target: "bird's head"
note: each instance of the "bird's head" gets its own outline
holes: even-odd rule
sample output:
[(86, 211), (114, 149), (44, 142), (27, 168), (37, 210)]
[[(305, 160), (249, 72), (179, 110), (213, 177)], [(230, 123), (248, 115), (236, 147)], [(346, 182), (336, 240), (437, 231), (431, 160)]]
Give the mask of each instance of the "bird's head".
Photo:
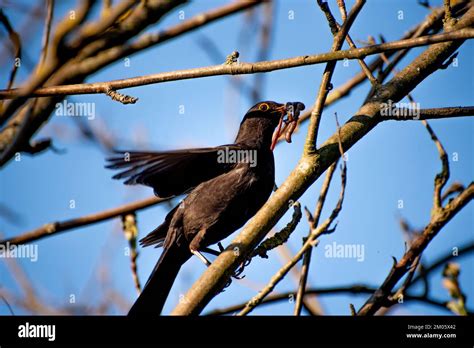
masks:
[(285, 104), (281, 104), (273, 101), (264, 101), (256, 104), (248, 110), (240, 126), (239, 132), (237, 136), (236, 142), (252, 144), (257, 144), (263, 146), (269, 146), (272, 151), (283, 131), (283, 124), (286, 123), (286, 141), (291, 143), (291, 134), (294, 130), (298, 121), (299, 112), (305, 108), (304, 104), (300, 102), (289, 102)]

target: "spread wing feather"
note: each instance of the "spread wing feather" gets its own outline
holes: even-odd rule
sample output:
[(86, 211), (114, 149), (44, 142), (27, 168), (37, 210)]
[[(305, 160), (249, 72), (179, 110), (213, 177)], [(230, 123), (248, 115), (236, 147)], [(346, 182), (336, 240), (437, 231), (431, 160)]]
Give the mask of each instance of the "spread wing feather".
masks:
[(106, 168), (123, 170), (112, 177), (115, 179), (126, 179), (124, 183), (128, 185), (140, 184), (152, 187), (156, 195), (160, 197), (166, 197), (183, 194), (201, 183), (231, 170), (236, 165), (231, 163), (219, 163), (218, 159), (219, 155), (219, 151), (232, 150), (239, 150), (241, 146), (235, 145), (226, 145), (217, 147), (188, 149), (171, 151), (155, 152), (116, 151), (113, 157), (108, 158), (108, 164)]

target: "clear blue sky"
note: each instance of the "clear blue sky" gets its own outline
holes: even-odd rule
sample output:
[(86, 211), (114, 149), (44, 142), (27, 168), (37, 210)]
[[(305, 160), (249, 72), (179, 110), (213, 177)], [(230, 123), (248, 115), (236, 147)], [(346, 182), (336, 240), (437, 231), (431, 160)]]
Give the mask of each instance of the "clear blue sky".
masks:
[[(398, 258), (404, 253), (404, 240), (398, 224), (398, 217), (404, 217), (417, 229), (428, 223), (432, 204), (433, 178), (441, 167), (437, 152), (421, 122), (387, 122), (378, 126), (349, 151), (347, 192), (335, 234), (322, 237), (320, 246), (314, 250), (309, 280), (312, 288), (358, 284), (379, 285), (388, 273), (394, 256)], [(76, 136), (74, 119), (54, 116), (37, 137), (52, 136), (57, 147), (68, 151), (61, 155), (49, 151), (34, 157), (24, 156), (21, 162), (12, 162), (0, 172), (0, 203), (21, 214), (21, 224), (15, 224), (0, 218), (0, 231), (6, 236), (14, 236), (49, 222), (82, 216), (150, 196), (153, 191), (144, 187), (127, 187), (111, 179), (112, 172), (103, 168), (105, 153)], [(220, 76), (139, 87), (123, 91), (141, 99), (134, 105), (125, 106), (102, 95), (74, 96), (74, 101), (95, 103), (97, 116), (89, 122), (104, 126), (119, 138), (123, 148), (169, 149), (218, 145), (232, 142), (242, 117), (253, 102), (232, 86), (228, 77)], [(66, 305), (72, 293), (79, 303), (99, 303), (104, 290), (115, 289), (131, 303), (135, 298), (128, 256), (124, 254), (126, 243), (121, 233), (119, 220), (115, 219), (38, 241), (39, 259), (34, 263), (24, 259), (19, 262), (38, 291), (54, 306)], [(238, 14), (131, 57), (129, 68), (119, 62), (89, 78), (89, 83), (216, 64), (198, 43), (204, 35), (215, 43), (224, 56), (237, 49), (242, 61), (255, 62), (259, 45), (258, 31), (248, 27), (245, 16)], [(268, 60), (325, 52), (330, 49), (331, 37), (326, 21), (314, 1), (276, 1), (271, 47)], [(474, 84), (472, 59), (474, 47), (472, 41), (461, 46), (457, 67), (436, 72), (412, 92), (422, 108), (464, 105), (472, 105)], [(386, 40), (396, 40), (425, 17), (429, 12), (414, 1), (368, 1), (351, 30), (352, 38), (356, 41), (383, 34)], [(315, 65), (267, 73), (261, 99), (283, 102), (299, 100), (309, 106), (314, 102), (324, 65)], [(451, 160), (451, 180), (468, 184), (473, 178), (473, 120), (466, 118), (430, 122), (445, 147)], [(230, 287), (211, 302), (205, 311), (249, 300), (281, 266), (281, 256), (273, 250), (268, 260), (254, 260), (245, 271), (246, 278)], [(473, 204), (462, 211), (442, 230), (422, 256), (426, 264), (474, 239)], [(347, 121), (365, 99), (369, 86), (366, 82), (349, 96), (325, 110), (319, 137), (321, 142), (335, 131), (334, 111), (338, 113), (340, 122)], [(300, 156), (306, 130), (305, 126), (294, 138), (293, 143), (279, 145), (276, 150), (276, 183), (280, 186)], [(182, 270), (164, 311), (168, 312), (176, 305), (179, 297), (205, 269), (199, 260), (190, 260)], [(368, 296), (320, 296), (320, 300), (327, 314), (349, 314), (349, 302), (358, 308)], [(364, 245), (365, 260), (326, 258), (323, 246), (333, 243)], [(138, 213), (138, 225), (141, 238), (159, 224), (170, 207), (162, 205)], [(471, 256), (458, 259), (461, 266), (461, 285), (468, 298), (468, 308), (474, 309), (474, 264)], [(161, 250), (141, 248), (138, 261), (139, 275), (144, 284)], [(355, 60), (346, 66), (339, 62), (333, 79), (334, 87), (342, 84), (361, 69)], [(393, 314), (445, 314), (449, 312), (418, 304), (398, 306)], [(205, 0), (183, 7), (186, 19), (227, 2), (214, 0)], [(284, 302), (255, 310), (254, 314), (292, 314), (293, 303)], [(36, 30), (23, 48), (33, 60), (39, 57), (41, 30)], [(432, 278), (431, 296), (440, 300), (449, 300), (447, 292), (441, 285), (441, 268)], [(307, 224), (303, 219), (287, 245), (294, 252), (300, 247), (302, 238), (307, 232)], [(11, 291), (18, 291), (4, 262), (0, 260), (0, 285)], [(301, 199), (301, 204), (314, 209), (322, 178)], [(339, 191), (339, 180), (336, 176), (323, 213), (325, 218), (335, 204)], [(178, 11), (174, 11), (150, 30), (157, 31), (179, 23)], [(294, 279), (290, 275), (274, 291), (290, 291), (296, 288)], [(13, 23), (22, 23), (24, 12), (5, 8)], [(63, 0), (59, 5), (56, 20), (77, 3)], [(412, 49), (399, 67), (405, 66), (425, 48)], [(97, 279), (98, 269), (106, 269), (109, 280), (104, 286)], [(1, 69), (0, 78), (5, 86), (9, 69)], [(281, 229), (292, 215), (290, 211), (276, 226)], [(30, 74), (25, 65), (19, 72), (20, 81)], [(255, 76), (242, 76), (242, 80), (251, 85)], [(69, 200), (76, 200), (76, 209), (69, 209)], [(6, 307), (0, 303), (0, 314), (8, 314)], [(294, 11), (294, 20), (288, 19), (289, 11)], [(404, 202), (403, 210), (397, 207), (399, 200)], [(180, 105), (184, 105), (185, 113), (179, 114)], [(334, 14), (338, 14), (335, 4), (331, 2)], [(429, 1), (435, 6), (443, 1)], [(455, 152), (459, 161), (452, 161)], [(16, 313), (24, 313), (15, 307)]]

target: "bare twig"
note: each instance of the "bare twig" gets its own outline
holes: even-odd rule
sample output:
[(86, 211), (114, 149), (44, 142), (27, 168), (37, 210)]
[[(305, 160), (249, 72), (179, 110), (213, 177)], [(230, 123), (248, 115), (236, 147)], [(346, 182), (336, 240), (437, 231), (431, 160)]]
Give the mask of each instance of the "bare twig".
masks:
[[(427, 274), (436, 269), (442, 266), (454, 258), (460, 258), (469, 255), (469, 253), (474, 252), (474, 243), (472, 241), (468, 243), (457, 248), (457, 251), (454, 255), (453, 252), (448, 253), (445, 255), (440, 257), (434, 261), (428, 266), (424, 267), (424, 273)], [(414, 277), (412, 284), (414, 284), (422, 280), (423, 276), (419, 275)]]
[[(329, 8), (329, 3), (318, 0), (318, 4), (323, 12), (324, 12), (329, 23), (330, 28), (334, 36), (341, 28), (337, 21), (336, 21)], [(357, 59), (363, 71), (366, 75), (368, 79), (374, 86), (378, 84), (370, 69), (364, 61), (363, 59)], [(337, 2), (343, 21), (345, 21), (347, 17), (346, 9), (344, 0), (338, 0)], [(349, 33), (345, 38), (349, 45), (353, 49), (357, 48)]]
[(47, 58), (49, 42), (51, 26), (52, 21), (53, 17), (54, 5), (55, 0), (47, 0), (47, 13), (45, 22), (45, 26), (43, 35), (42, 44), (42, 50), (39, 63), (38, 64), (38, 68), (40, 69), (44, 64)]
[(15, 245), (24, 244), (50, 236), (69, 230), (103, 221), (112, 218), (121, 216), (125, 214), (144, 209), (162, 202), (169, 200), (169, 198), (160, 198), (153, 197), (146, 199), (108, 210), (74, 219), (49, 223), (36, 229), (15, 237), (0, 241), (0, 245), (3, 246), (15, 244)]
[[(470, 116), (474, 116), (474, 106), (466, 106), (464, 107), (461, 106), (457, 107), (450, 107), (436, 108), (413, 110), (401, 108), (396, 108), (392, 109), (390, 115), (384, 115), (380, 117), (382, 121), (394, 120), (398, 121), (415, 120), (433, 120), (446, 118), (461, 117)], [(416, 114), (415, 116), (414, 111)]]
[(337, 4), (340, 11), (342, 21), (344, 22), (347, 18), (347, 12), (344, 0), (337, 0)]
[(339, 30), (338, 24), (337, 23), (331, 11), (330, 12), (329, 4), (325, 1), (321, 0), (317, 0), (318, 5), (325, 15), (332, 34), (334, 35), (332, 36), (336, 36)]
[[(337, 161), (330, 166), (326, 174), (321, 190), (308, 234), (308, 236), (304, 239), (304, 243), (311, 235), (313, 229), (318, 225), (321, 214), (323, 208), (333, 175), (337, 166)], [(302, 307), (303, 299), (305, 295), (305, 291), (311, 258), (313, 248), (309, 248), (305, 253), (303, 257), (303, 263), (302, 263), (300, 279), (297, 292), (296, 294), (294, 315), (300, 315)]]
[(460, 268), (459, 264), (455, 263), (447, 263), (443, 271), (443, 286), (448, 290), (452, 300), (448, 302), (446, 306), (454, 313), (460, 315), (467, 316), (468, 312), (466, 308), (466, 297), (461, 290), (459, 280)]
[(445, 27), (448, 28), (451, 26), (453, 18), (452, 16), (451, 1), (452, 0), (444, 0), (444, 6), (445, 10), (444, 23)]
[[(314, 154), (316, 150), (318, 132), (323, 110), (329, 91), (332, 87), (331, 80), (336, 64), (334, 61), (330, 61), (326, 65), (314, 106), (311, 113), (309, 129), (306, 143), (305, 144), (305, 154)], [(350, 11), (349, 15), (341, 28), (335, 35), (331, 49), (331, 53), (337, 54), (341, 48), (347, 34), (355, 19), (365, 3), (365, 0), (358, 0)]]
[(11, 315), (13, 316), (15, 315), (11, 307), (11, 306), (7, 300), (2, 294), (0, 291), (0, 297), (7, 307)]
[(464, 185), (459, 182), (454, 182), (443, 194), (441, 197), (441, 202), (443, 202), (454, 193), (459, 193), (461, 192), (465, 189)]
[[(6, 30), (12, 43), (14, 50), (14, 61), (7, 86), (7, 89), (11, 89), (13, 85), (18, 68), (20, 66), (22, 51), (22, 47), (20, 38), (19, 34), (15, 31), (10, 22), (4, 13), (2, 9), (0, 9), (0, 22), (2, 23)], [(0, 110), (1, 112), (1, 107)]]
[(382, 44), (368, 46), (361, 48), (324, 53), (316, 55), (309, 55), (285, 59), (252, 63), (242, 63), (238, 65), (221, 65), (168, 72), (105, 82), (66, 85), (43, 87), (30, 92), (19, 89), (0, 90), (0, 99), (10, 99), (18, 96), (27, 97), (41, 97), (80, 94), (91, 94), (106, 93), (108, 88), (116, 90), (152, 84), (195, 78), (223, 75), (249, 74), (267, 72), (278, 70), (337, 61), (347, 59), (357, 59), (387, 51), (416, 47), (449, 41), (470, 39), (474, 37), (474, 29), (466, 29), (468, 28), (441, 34), (424, 36), (419, 38), (396, 41)]
[(141, 291), (141, 287), (137, 272), (137, 267), (136, 260), (138, 256), (137, 248), (137, 244), (138, 230), (136, 220), (136, 216), (135, 212), (133, 212), (122, 215), (122, 226), (125, 236), (126, 240), (128, 241), (129, 247), (131, 266), (132, 275), (136, 291), (140, 295)]
[(440, 173), (436, 175), (435, 179), (434, 188), (433, 210), (432, 213), (433, 215), (439, 213), (442, 208), (441, 192), (449, 178), (450, 174), (448, 157), (445, 150), (443, 146), (432, 129), (424, 119), (423, 123), (430, 135), (432, 140), (435, 142), (440, 158), (442, 165), (442, 169)]

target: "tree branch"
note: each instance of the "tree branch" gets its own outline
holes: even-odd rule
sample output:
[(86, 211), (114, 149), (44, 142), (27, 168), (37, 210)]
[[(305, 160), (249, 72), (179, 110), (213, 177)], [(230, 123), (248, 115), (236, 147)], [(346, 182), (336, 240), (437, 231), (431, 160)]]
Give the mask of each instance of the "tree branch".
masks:
[(10, 89), (13, 85), (15, 78), (19, 65), (17, 59), (21, 60), (22, 50), (21, 40), (19, 35), (14, 29), (11, 24), (9, 20), (4, 13), (2, 9), (0, 9), (0, 23), (2, 23), (6, 30), (9, 36), (9, 38), (13, 46), (14, 50), (14, 62), (7, 86), (7, 89)]
[(393, 109), (391, 115), (382, 116), (382, 121), (393, 120), (399, 121), (414, 120), (425, 120), (449, 118), (457, 117), (474, 116), (474, 106), (466, 106), (464, 107), (461, 106), (457, 107), (430, 108), (426, 109), (414, 110), (417, 114), (415, 117), (410, 111), (412, 109), (397, 108)]
[(54, 5), (54, 0), (47, 0), (47, 13), (45, 21), (45, 27), (43, 35), (42, 44), (42, 49), (39, 63), (38, 64), (38, 69), (39, 67), (39, 70), (46, 60), (48, 52), (49, 43), (51, 26), (53, 17)]
[(69, 220), (53, 222), (15, 237), (14, 237), (0, 241), (0, 246), (5, 246), (13, 244), (17, 245), (27, 243), (57, 234), (62, 232), (100, 222), (109, 219), (135, 212), (135, 211), (144, 209), (165, 201), (169, 200), (169, 198), (163, 198), (151, 197), (146, 199), (128, 204), (115, 208)]
[[(303, 257), (303, 261), (298, 289), (296, 294), (294, 315), (300, 315), (302, 307), (303, 298), (304, 298), (308, 275), (312, 252), (313, 248), (309, 248), (305, 253)], [(313, 214), (313, 218), (312, 225), (309, 230), (308, 235), (305, 239), (309, 238), (313, 228), (319, 224), (319, 220), (321, 215), (322, 209), (326, 200), (327, 195), (333, 175), (335, 171), (337, 165), (337, 161), (330, 166), (326, 174), (325, 180), (324, 180), (315, 210)]]
[(86, 94), (95, 94), (106, 93), (109, 88), (116, 90), (166, 82), (188, 79), (222, 75), (252, 74), (330, 62), (347, 59), (360, 59), (370, 55), (398, 49), (416, 47), (456, 40), (462, 40), (474, 38), (474, 29), (463, 29), (441, 34), (424, 36), (417, 38), (397, 41), (359, 48), (319, 54), (302, 56), (286, 59), (252, 63), (241, 63), (237, 65), (220, 65), (161, 73), (105, 82), (52, 86), (39, 88), (31, 92), (26, 92), (21, 89), (0, 90), (0, 99), (11, 99), (19, 96), (26, 97), (41, 97)]

